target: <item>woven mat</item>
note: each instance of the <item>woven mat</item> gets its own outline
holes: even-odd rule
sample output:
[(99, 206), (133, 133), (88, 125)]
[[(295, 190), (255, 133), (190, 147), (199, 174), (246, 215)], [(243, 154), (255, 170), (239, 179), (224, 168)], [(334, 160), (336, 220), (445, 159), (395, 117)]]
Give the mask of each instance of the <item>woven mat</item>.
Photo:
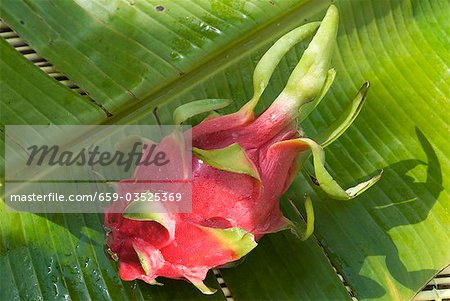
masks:
[(437, 300), (450, 300), (450, 265), (443, 270), (434, 278), (428, 283), (422, 291), (418, 293), (414, 299), (414, 301)]

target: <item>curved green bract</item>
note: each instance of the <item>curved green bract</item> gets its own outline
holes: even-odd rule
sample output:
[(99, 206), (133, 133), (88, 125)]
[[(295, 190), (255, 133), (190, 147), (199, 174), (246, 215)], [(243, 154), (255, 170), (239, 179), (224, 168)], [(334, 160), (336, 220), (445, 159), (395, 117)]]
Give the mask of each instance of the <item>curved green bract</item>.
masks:
[(227, 106), (232, 102), (228, 99), (204, 99), (202, 100), (198, 100), (190, 102), (180, 106), (174, 110), (173, 115), (173, 120), (174, 124), (179, 125), (188, 119), (196, 115), (216, 110), (221, 109)]
[(207, 286), (200, 280), (192, 279), (188, 278), (189, 281), (200, 291), (204, 294), (207, 295), (211, 295), (216, 293), (218, 289), (214, 289)]
[(229, 228), (225, 229), (206, 227), (197, 225), (198, 227), (212, 235), (221, 245), (225, 249), (233, 252), (234, 261), (246, 255), (257, 246), (257, 244), (252, 233), (244, 230), (238, 227)]
[(321, 22), (311, 22), (289, 32), (277, 40), (265, 53), (256, 66), (253, 75), (253, 87), (254, 93), (252, 98), (241, 110), (253, 110), (257, 104), (261, 96), (266, 88), (275, 69), (287, 52), (297, 44), (313, 34), (319, 26)]
[(147, 254), (134, 246), (133, 247), (139, 259), (141, 266), (143, 269), (146, 275), (150, 274), (151, 270), (150, 264), (150, 260), (147, 256)]
[(331, 124), (328, 127), (312, 137), (312, 140), (316, 141), (324, 148), (329, 145), (343, 134), (346, 130), (353, 122), (361, 111), (365, 101), (369, 87), (369, 82), (366, 82), (361, 88), (351, 103), (341, 115)]
[(281, 94), (289, 98), (294, 99), (297, 104), (297, 109), (303, 105), (314, 100), (321, 92), (328, 76), (328, 71), (335, 46), (335, 41), (337, 33), (339, 17), (337, 8), (333, 5), (331, 5), (321, 23), (319, 29), (303, 54), (299, 62), (291, 74), (287, 83)]
[(319, 94), (313, 101), (303, 104), (299, 109), (298, 123), (301, 124), (301, 122), (309, 116), (309, 115), (316, 107), (321, 101), (324, 97), (330, 88), (335, 78), (336, 74), (335, 70), (333, 69), (328, 70), (328, 71), (324, 86), (323, 87)]
[(298, 140), (304, 143), (308, 144), (312, 153), (313, 157), (315, 176), (318, 182), (320, 188), (329, 196), (334, 199), (343, 200), (349, 200), (359, 195), (368, 189), (378, 181), (381, 177), (382, 172), (378, 175), (368, 180), (346, 190), (343, 189), (333, 178), (325, 168), (325, 154), (322, 147), (319, 144), (312, 140), (307, 138), (299, 138)]
[(314, 224), (315, 220), (314, 211), (311, 199), (308, 195), (305, 195), (304, 202), (305, 212), (306, 218), (306, 222), (302, 219), (301, 214), (293, 202), (290, 199), (289, 202), (297, 216), (298, 221), (288, 220), (288, 226), (291, 230), (300, 240), (304, 241), (308, 239), (312, 235), (314, 231)]
[(194, 155), (205, 163), (213, 167), (218, 169), (241, 174), (246, 174), (258, 180), (260, 179), (259, 174), (257, 169), (253, 163), (247, 156), (244, 149), (242, 149), (238, 143), (234, 143), (226, 147), (219, 149), (207, 150), (203, 150), (192, 146), (192, 151)]
[[(233, 261), (237, 260), (248, 254), (252, 250), (257, 246), (257, 244), (252, 233), (246, 231), (238, 227), (229, 228), (225, 229), (206, 227), (205, 226), (195, 225), (199, 228), (206, 232), (214, 238), (219, 244), (222, 249), (232, 252)], [(207, 295), (214, 294), (217, 290), (207, 287), (201, 280), (189, 278), (186, 278), (199, 289), (202, 293)]]
[(167, 211), (162, 203), (158, 202), (153, 202), (137, 200), (130, 203), (125, 209), (123, 215), (125, 218), (140, 221), (153, 221), (158, 223), (166, 228), (171, 238), (173, 238), (175, 234), (175, 222)]

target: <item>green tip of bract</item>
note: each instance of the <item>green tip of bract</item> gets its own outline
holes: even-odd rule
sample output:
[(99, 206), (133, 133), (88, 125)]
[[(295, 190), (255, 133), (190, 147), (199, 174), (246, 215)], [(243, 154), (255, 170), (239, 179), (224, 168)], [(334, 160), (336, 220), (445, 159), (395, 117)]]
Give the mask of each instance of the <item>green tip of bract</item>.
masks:
[(304, 241), (308, 239), (312, 235), (314, 231), (314, 225), (315, 219), (313, 207), (312, 202), (309, 196), (305, 195), (304, 202), (305, 211), (306, 215), (306, 223), (302, 218), (302, 216), (300, 212), (297, 208), (295, 204), (290, 200), (289, 201), (296, 216), (295, 217), (296, 220), (287, 220), (287, 227), (291, 229), (291, 230), (300, 240)]
[(287, 52), (297, 44), (309, 37), (316, 31), (320, 24), (320, 22), (311, 22), (293, 30), (284, 35), (276, 41), (262, 57), (255, 68), (253, 76), (253, 84), (254, 94), (251, 100), (247, 104), (242, 107), (241, 111), (252, 111), (255, 107), (268, 84), (271, 77), (275, 69)]
[(347, 107), (345, 111), (331, 124), (325, 129), (321, 131), (316, 135), (311, 138), (316, 141), (323, 147), (325, 147), (329, 145), (343, 134), (354, 121), (361, 111), (365, 101), (370, 84), (366, 81), (360, 89), (355, 97), (352, 101)]
[(188, 279), (192, 284), (204, 294), (206, 295), (210, 295), (214, 294), (217, 290), (212, 288), (210, 288), (203, 283), (204, 282), (200, 280), (196, 280)]
[(265, 53), (256, 66), (253, 76), (253, 84), (254, 94), (251, 100), (247, 104), (242, 107), (241, 111), (245, 113), (251, 112), (258, 102), (260, 97), (265, 89), (277, 65), (290, 49), (316, 32), (313, 38), (290, 77), (285, 88), (278, 98), (288, 106), (287, 102), (291, 102), (290, 106), (292, 106), (295, 115), (301, 106), (310, 102), (316, 102), (316, 105), (327, 91), (334, 78), (334, 74), (330, 74), (329, 67), (334, 48), (337, 32), (339, 17), (337, 8), (331, 4), (322, 22), (312, 22), (304, 25), (289, 32), (276, 41), (272, 47)]
[(246, 174), (258, 180), (260, 179), (257, 168), (247, 156), (244, 150), (236, 142), (226, 147), (219, 149), (208, 150), (204, 150), (194, 147), (192, 149), (193, 154), (199, 159), (205, 163), (215, 168), (226, 171), (237, 173)]
[(149, 258), (146, 256), (145, 252), (143, 252), (139, 249), (134, 246), (133, 246), (137, 255), (142, 268), (147, 276), (148, 275), (149, 275), (151, 271), (151, 267)]
[(162, 203), (158, 202), (151, 202), (134, 201), (128, 205), (125, 209), (123, 214), (124, 218), (141, 221), (152, 221), (157, 223), (164, 227), (168, 232), (171, 238), (175, 235), (175, 222), (167, 211)]
[(322, 147), (319, 144), (312, 140), (307, 138), (300, 138), (299, 141), (308, 145), (311, 151), (313, 156), (313, 160), (315, 176), (318, 182), (320, 188), (330, 197), (334, 199), (343, 200), (349, 200), (354, 198), (371, 187), (381, 178), (382, 172), (378, 175), (368, 180), (346, 190), (343, 189), (333, 178), (325, 168), (325, 154)]
[(296, 67), (292, 73), (285, 88), (281, 94), (285, 100), (287, 98), (294, 103), (293, 107), (298, 109), (303, 105), (313, 101), (319, 96), (326, 82), (335, 45), (339, 18), (338, 12), (336, 6), (330, 6), (315, 35), (305, 51)]
[(298, 123), (300, 123), (314, 110), (324, 97), (330, 88), (336, 76), (336, 71), (333, 69), (329, 69), (331, 70), (328, 70), (326, 79), (321, 91), (320, 92), (313, 101), (309, 102), (306, 103), (300, 106), (298, 114)]
[(257, 246), (257, 244), (252, 233), (244, 230), (240, 228), (236, 227), (224, 229), (205, 227), (201, 227), (203, 230), (208, 232), (217, 239), (217, 241), (221, 243), (225, 249), (231, 250), (234, 254), (234, 261), (249, 253), (253, 249)]
[(149, 284), (159, 286), (164, 286), (164, 284), (159, 282), (155, 280), (153, 280), (149, 282)]

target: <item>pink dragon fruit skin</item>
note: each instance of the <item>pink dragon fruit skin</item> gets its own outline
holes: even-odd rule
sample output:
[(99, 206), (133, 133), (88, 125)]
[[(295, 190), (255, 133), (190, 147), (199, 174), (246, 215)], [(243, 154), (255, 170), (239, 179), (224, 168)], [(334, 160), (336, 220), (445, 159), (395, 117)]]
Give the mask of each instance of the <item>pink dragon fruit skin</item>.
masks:
[[(266, 112), (256, 119), (237, 125), (221, 132), (208, 133), (209, 123), (227, 122), (227, 116), (219, 117), (200, 124), (193, 128), (193, 146), (203, 149), (221, 148), (237, 142), (245, 151), (247, 156), (257, 168), (260, 180), (254, 178), (244, 174), (238, 174), (217, 169), (206, 164), (196, 157), (193, 158), (193, 173), (194, 177), (193, 194), (193, 213), (198, 214), (202, 218), (208, 220), (219, 216), (229, 221), (230, 227), (239, 227), (253, 234), (257, 240), (264, 234), (278, 231), (286, 227), (286, 221), (279, 208), (279, 200), (281, 196), (291, 184), (295, 170), (295, 162), (298, 152), (308, 147), (295, 144), (290, 145), (277, 142), (290, 140), (299, 136), (296, 125), (290, 124), (280, 126), (271, 124), (267, 121), (270, 112)], [(216, 140), (211, 143), (212, 137), (222, 137), (222, 139)]]
[[(169, 215), (175, 225), (174, 235), (158, 222), (127, 219), (121, 214), (108, 212), (105, 216), (105, 224), (111, 231), (108, 237), (108, 247), (119, 257), (119, 276), (124, 280), (140, 279), (155, 285), (155, 278), (159, 276), (163, 277), (189, 280), (206, 293), (213, 292), (201, 284), (208, 270), (238, 260), (256, 246), (256, 241), (264, 234), (278, 231), (288, 226), (279, 208), (279, 200), (293, 179), (295, 160), (299, 151), (308, 147), (302, 146), (276, 143), (298, 137), (298, 132), (294, 124), (268, 129), (274, 136), (266, 135), (267, 131), (258, 131), (259, 136), (252, 136), (255, 127), (268, 127), (264, 124), (265, 114), (256, 119), (236, 124), (220, 133), (220, 136), (229, 137), (216, 144), (208, 143), (208, 137), (214, 132), (209, 132), (209, 124), (228, 123), (228, 116), (215, 117), (200, 124), (192, 129), (193, 146), (205, 149), (213, 149), (237, 143), (244, 149), (248, 157), (257, 167), (260, 180), (245, 174), (240, 174), (217, 169), (208, 165), (196, 157), (192, 157), (192, 213), (181, 213)], [(211, 233), (208, 229), (243, 229), (242, 234), (236, 242), (217, 239), (217, 235)], [(121, 191), (120, 184), (118, 190), (123, 194), (130, 191)], [(141, 191), (148, 189), (144, 183)], [(147, 262), (148, 267), (143, 268), (143, 262)], [(164, 148), (165, 141), (158, 146)], [(229, 243), (237, 243), (230, 247)]]
[[(297, 121), (302, 105), (321, 98), (320, 94), (327, 89), (327, 73), (337, 29), (337, 9), (331, 6), (311, 43), (289, 81), (286, 88), (267, 110), (255, 118), (253, 109), (274, 68), (270, 67), (263, 80), (256, 83), (255, 90), (261, 89), (260, 93), (239, 111), (228, 115), (208, 118), (191, 129), (193, 148), (203, 151), (192, 155), (192, 213), (165, 213), (149, 215), (147, 219), (105, 211), (105, 226), (110, 229), (107, 244), (119, 263), (119, 276), (124, 280), (140, 279), (151, 284), (159, 284), (155, 277), (163, 277), (188, 280), (206, 294), (215, 292), (202, 284), (208, 270), (236, 261), (250, 252), (263, 235), (289, 228), (293, 224), (283, 216), (279, 206), (280, 198), (290, 185), (300, 166), (299, 153), (314, 152), (314, 145), (307, 139), (302, 140), (303, 134), (298, 130)], [(254, 173), (232, 171), (209, 164), (201, 154), (205, 152), (223, 149), (233, 145), (239, 146), (247, 165)], [(137, 166), (134, 179), (120, 182), (117, 189), (122, 195), (130, 191), (126, 183), (145, 178), (145, 174), (152, 171), (145, 166)], [(157, 147), (163, 150), (174, 149), (175, 140), (169, 135)], [(139, 191), (150, 190), (144, 182), (134, 188)], [(325, 188), (335, 184), (321, 176)], [(377, 180), (372, 180), (363, 188), (366, 189)], [(283, 55), (288, 49), (279, 52)], [(314, 166), (318, 164), (315, 156)], [(311, 63), (311, 54), (314, 58)]]

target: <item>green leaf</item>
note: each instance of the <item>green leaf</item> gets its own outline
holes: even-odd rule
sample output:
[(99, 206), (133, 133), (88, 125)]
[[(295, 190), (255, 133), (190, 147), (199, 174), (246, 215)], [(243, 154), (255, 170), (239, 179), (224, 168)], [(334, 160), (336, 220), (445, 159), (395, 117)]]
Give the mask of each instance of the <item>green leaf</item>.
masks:
[(244, 150), (236, 142), (226, 147), (219, 149), (207, 150), (203, 150), (192, 146), (192, 151), (195, 156), (207, 164), (215, 168), (236, 173), (246, 174), (259, 180), (259, 176), (258, 172), (256, 168), (252, 162), (247, 156)]
[[(359, 300), (410, 300), (437, 271), (450, 262), (450, 235), (448, 217), (450, 206), (449, 127), (450, 97), (448, 72), (450, 59), (449, 1), (378, 1), (336, 0), (335, 4), (340, 11), (340, 25), (332, 65), (338, 74), (326, 97), (301, 125), (308, 137), (312, 137), (343, 114), (358, 87), (368, 79), (371, 83), (371, 92), (357, 120), (340, 138), (327, 148), (327, 170), (344, 184), (354, 183), (376, 170), (384, 169), (383, 178), (371, 189), (351, 202), (336, 202), (309, 186), (307, 179), (299, 175), (281, 202), (287, 208), (287, 200), (307, 192), (315, 203), (315, 235), (323, 248), (312, 238), (303, 243), (286, 231), (265, 237), (239, 267), (222, 271), (225, 280), (236, 300), (255, 299), (316, 300), (351, 300), (327, 259), (337, 268)], [(148, 117), (156, 105), (162, 123), (171, 123), (172, 113), (176, 107), (193, 99), (229, 98), (235, 101), (226, 112), (235, 111), (253, 96), (252, 75), (257, 61), (278, 37), (308, 21), (320, 21), (329, 3), (322, 1), (161, 1), (157, 3), (136, 1), (78, 1), (0, 1), (0, 17), (14, 29), (33, 47), (113, 115), (109, 118), (96, 104), (56, 83), (17, 54), (2, 49), (1, 81), (1, 124), (102, 123), (154, 122)], [(51, 300), (61, 298), (107, 300), (116, 299), (125, 300), (224, 299), (219, 292), (207, 298), (190, 285), (181, 281), (166, 281), (163, 288), (120, 281), (113, 262), (103, 253), (103, 223), (100, 215), (6, 213), (2, 207), (0, 222), (0, 260), (2, 288), (0, 295), (1, 300), (38, 299)], [(259, 111), (268, 106), (284, 87), (306, 44), (300, 44), (280, 62), (261, 98)], [(220, 288), (210, 276), (205, 284)], [(157, 4), (166, 8), (162, 12), (155, 9)]]
[(31, 64), (19, 53), (14, 49), (2, 38), (0, 41), (0, 52), (3, 58), (0, 62), (1, 78), (0, 84), (2, 109), (1, 114), (1, 125), (12, 124), (82, 124), (103, 119), (107, 116), (92, 101), (73, 92), (68, 88), (63, 86), (51, 78), (43, 72)]
[(248, 255), (243, 263), (234, 268), (221, 270), (224, 279), (231, 291), (235, 300), (273, 300), (351, 300), (347, 292), (336, 274), (331, 268), (326, 256), (314, 239), (302, 241), (288, 231), (283, 231), (263, 237), (259, 243), (258, 247)]
[[(103, 227), (103, 216), (99, 214), (37, 214), (5, 212), (4, 202), (0, 203), (1, 250), (0, 257), (2, 288), (0, 295), (0, 300), (26, 300), (34, 298), (42, 298), (43, 300), (74, 299), (111, 300), (144, 300), (149, 299), (166, 300), (198, 300), (204, 295), (190, 284), (174, 280), (164, 279), (164, 287), (153, 286), (139, 281), (126, 282), (119, 279), (115, 262), (111, 260), (104, 250), (104, 243), (105, 235)], [(207, 285), (216, 288), (220, 288), (211, 273), (205, 281)], [(212, 300), (225, 300), (219, 293), (211, 297)]]

